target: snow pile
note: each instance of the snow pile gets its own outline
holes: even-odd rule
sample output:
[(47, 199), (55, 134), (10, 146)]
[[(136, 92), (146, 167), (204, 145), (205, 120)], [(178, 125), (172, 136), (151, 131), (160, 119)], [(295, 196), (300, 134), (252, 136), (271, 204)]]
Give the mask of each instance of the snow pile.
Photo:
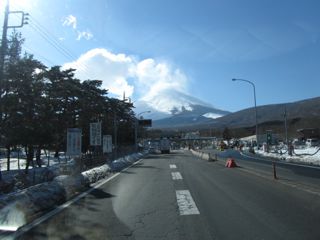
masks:
[(289, 156), (288, 152), (285, 150), (272, 150), (271, 149), (269, 153), (262, 151), (264, 150), (255, 150), (257, 154), (268, 157), (270, 157), (278, 159), (285, 160), (288, 162), (303, 163), (312, 165), (316, 165), (320, 166), (320, 152), (319, 147), (305, 147), (303, 148), (298, 148), (294, 149), (294, 153), (293, 156)]
[(134, 154), (127, 156), (124, 157), (116, 160), (111, 163), (110, 166), (113, 172), (114, 171), (119, 171), (126, 167), (130, 165), (142, 157), (143, 157), (144, 154), (140, 153), (135, 153), (137, 154)]
[(53, 166), (49, 167), (44, 167), (38, 168), (40, 167), (34, 168), (29, 170), (29, 174), (25, 174), (25, 170), (15, 170), (5, 171), (1, 172), (2, 176), (2, 181), (0, 181), (0, 196), (1, 198), (1, 194), (9, 193), (15, 191), (22, 190), (31, 186), (45, 182), (51, 181), (57, 176), (60, 174), (60, 170), (58, 166)]
[(15, 230), (20, 227), (36, 218), (45, 211), (53, 208), (61, 204), (72, 197), (77, 193), (87, 187), (92, 183), (104, 178), (114, 171), (119, 171), (132, 164), (139, 159), (143, 157), (146, 153), (137, 153), (116, 160), (110, 165), (106, 164), (89, 170), (76, 175), (63, 175), (55, 177), (53, 181), (42, 183), (14, 193), (6, 195), (0, 198), (0, 230), (9, 229)]
[(108, 164), (107, 164), (100, 166), (86, 171), (81, 173), (82, 179), (84, 185), (88, 185), (91, 183), (97, 182), (98, 181), (106, 177), (110, 174), (112, 170)]
[(54, 181), (50, 182), (36, 185), (24, 190), (14, 194), (10, 194), (5, 196), (0, 199), (0, 229), (12, 229), (17, 228), (25, 224), (30, 221), (36, 217), (42, 212), (62, 203), (66, 200), (65, 195), (65, 190), (63, 186)]

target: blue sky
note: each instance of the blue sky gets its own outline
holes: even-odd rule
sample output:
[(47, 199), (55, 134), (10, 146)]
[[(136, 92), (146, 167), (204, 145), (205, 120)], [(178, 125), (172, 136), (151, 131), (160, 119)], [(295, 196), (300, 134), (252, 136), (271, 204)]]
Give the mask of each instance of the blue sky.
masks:
[[(189, 0), (180, 1), (164, 0), (158, 1), (146, 0), (11, 0), (11, 10), (25, 10), (31, 15), (30, 24), (25, 26), (21, 30), (26, 40), (26, 49), (47, 65), (56, 65), (78, 67), (78, 78), (98, 78), (104, 80), (104, 85), (115, 95), (121, 95), (124, 90), (127, 96), (135, 101), (139, 99), (154, 101), (158, 93), (173, 88), (188, 94), (223, 110), (235, 111), (253, 106), (253, 97), (251, 85), (240, 82), (232, 82), (231, 78), (243, 78), (254, 82), (256, 86), (258, 105), (289, 102), (319, 96), (320, 84), (319, 78), (320, 74), (320, 2), (316, 0)], [(64, 54), (47, 42), (54, 41), (58, 48), (63, 48)], [(3, 0), (1, 0), (1, 24), (3, 20)], [(18, 17), (10, 14), (11, 22), (17, 21)], [(45, 38), (41, 37), (46, 31)]]

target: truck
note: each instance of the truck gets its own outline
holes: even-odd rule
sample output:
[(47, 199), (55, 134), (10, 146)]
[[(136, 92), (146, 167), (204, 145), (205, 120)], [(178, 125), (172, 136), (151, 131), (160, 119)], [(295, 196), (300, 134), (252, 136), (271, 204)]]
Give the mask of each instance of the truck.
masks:
[(161, 154), (165, 154), (165, 153), (169, 154), (170, 152), (170, 140), (166, 138), (161, 138), (163, 139), (160, 139), (159, 145), (159, 149), (161, 153)]

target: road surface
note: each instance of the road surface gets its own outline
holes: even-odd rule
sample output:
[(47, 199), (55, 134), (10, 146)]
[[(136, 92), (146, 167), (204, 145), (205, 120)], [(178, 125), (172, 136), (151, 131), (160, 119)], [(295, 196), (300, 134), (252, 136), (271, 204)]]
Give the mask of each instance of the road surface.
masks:
[(289, 180), (283, 177), (278, 180), (273, 180), (272, 175), (267, 172), (272, 168), (268, 165), (264, 165), (264, 171), (253, 165), (230, 169), (224, 167), (224, 162), (209, 162), (194, 157), (187, 151), (180, 150), (167, 155), (156, 154), (150, 155), (122, 173), (55, 215), (21, 235), (18, 239), (147, 239), (184, 239), (292, 239), (320, 239), (320, 189), (316, 185), (317, 177), (303, 176), (298, 172), (288, 170), (287, 176), (291, 176)]

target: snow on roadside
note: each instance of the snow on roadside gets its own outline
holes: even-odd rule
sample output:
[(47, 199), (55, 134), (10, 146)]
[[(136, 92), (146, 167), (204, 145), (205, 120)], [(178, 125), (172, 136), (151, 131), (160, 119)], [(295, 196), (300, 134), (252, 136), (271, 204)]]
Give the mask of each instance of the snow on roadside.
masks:
[(139, 159), (146, 155), (146, 153), (136, 153), (116, 160), (110, 165), (106, 164), (89, 170), (75, 176), (63, 175), (56, 177), (53, 181), (40, 184), (31, 187), (17, 192), (5, 195), (0, 198), (0, 229), (11, 229), (15, 230), (36, 218), (39, 214), (60, 204), (74, 196), (75, 194), (91, 184), (104, 178), (114, 171), (119, 171), (132, 164)]
[(255, 150), (256, 153), (263, 156), (268, 157), (284, 160), (288, 162), (301, 163), (320, 166), (320, 152), (319, 147), (306, 147), (304, 148), (298, 148), (294, 149), (294, 153), (292, 157), (289, 155), (286, 150), (282, 150), (283, 154), (280, 154), (279, 150), (278, 153), (275, 153), (275, 150), (271, 150), (269, 153), (265, 152), (261, 149), (259, 150)]

